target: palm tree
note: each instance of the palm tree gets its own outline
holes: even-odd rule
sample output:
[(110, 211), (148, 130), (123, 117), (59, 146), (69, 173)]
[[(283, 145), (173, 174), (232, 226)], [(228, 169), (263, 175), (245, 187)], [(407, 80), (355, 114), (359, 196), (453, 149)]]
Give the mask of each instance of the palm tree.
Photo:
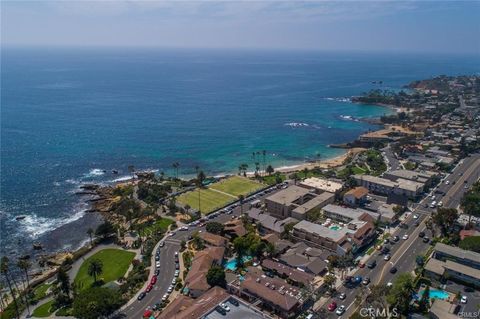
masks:
[(88, 271), (87, 269), (88, 274), (94, 278), (94, 283), (98, 282), (97, 281), (97, 276), (101, 275), (103, 271), (103, 263), (98, 259), (94, 259), (92, 260), (91, 260), (88, 266)]
[(132, 179), (136, 178), (135, 177), (135, 173), (134, 175), (135, 172), (135, 168), (134, 165), (130, 165), (128, 166), (128, 170), (132, 175)]
[(243, 215), (243, 202), (245, 197), (243, 196), (245, 195), (240, 195), (238, 196), (240, 203), (241, 215)]
[(266, 169), (266, 150), (262, 150), (263, 160), (264, 172)]
[(29, 281), (28, 270), (30, 269), (31, 265), (31, 264), (28, 260), (24, 259), (19, 259), (17, 263), (17, 265), (20, 269), (24, 271), (25, 276), (27, 284), (27, 288), (30, 286)]
[(178, 162), (174, 162), (173, 164), (172, 162), (172, 166), (174, 170), (174, 176), (177, 180), (178, 178), (178, 171), (180, 164)]
[(89, 234), (90, 240), (90, 246), (94, 245), (93, 244), (93, 238), (94, 230), (91, 228), (90, 227), (87, 231), (88, 236)]
[[(205, 173), (202, 171), (198, 171), (197, 175), (197, 179), (198, 197), (198, 212), (201, 213), (201, 189), (203, 185), (203, 183), (206, 177)], [(197, 166), (196, 169), (198, 170)]]
[(1, 260), (0, 265), (0, 271), (3, 276), (4, 276), (8, 286), (13, 299), (16, 315), (17, 318), (20, 318), (19, 310), (15, 294), (12, 285), (11, 280), (9, 274), (9, 261), (8, 257), (3, 256)]

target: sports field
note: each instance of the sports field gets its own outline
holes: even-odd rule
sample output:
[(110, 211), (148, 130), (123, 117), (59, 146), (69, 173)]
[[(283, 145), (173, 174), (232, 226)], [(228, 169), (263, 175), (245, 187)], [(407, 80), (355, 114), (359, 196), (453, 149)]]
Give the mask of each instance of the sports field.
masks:
[[(200, 190), (200, 210), (202, 214), (207, 214), (213, 211), (226, 205), (231, 202), (235, 201), (237, 198), (217, 191), (206, 188)], [(177, 202), (184, 206), (188, 204), (191, 208), (195, 210), (199, 210), (199, 198), (198, 190), (193, 191), (182, 194), (177, 198)]]
[(245, 195), (245, 196), (262, 188), (266, 186), (265, 185), (247, 178), (238, 176), (234, 176), (210, 185), (210, 188), (214, 189), (230, 194), (234, 196)]
[[(261, 188), (265, 187), (265, 185), (248, 179), (243, 177), (233, 176), (223, 180), (209, 185), (208, 188), (204, 188), (200, 190), (200, 211), (204, 214), (208, 214), (228, 204), (237, 200), (239, 195), (247, 195)], [(190, 192), (182, 194), (177, 198), (177, 202), (184, 206), (188, 204), (192, 209), (197, 210), (199, 209), (199, 204), (198, 189)]]

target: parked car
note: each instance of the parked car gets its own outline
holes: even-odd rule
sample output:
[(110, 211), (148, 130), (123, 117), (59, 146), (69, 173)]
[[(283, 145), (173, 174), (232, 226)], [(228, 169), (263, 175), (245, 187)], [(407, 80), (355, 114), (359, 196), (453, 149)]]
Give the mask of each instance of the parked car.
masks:
[(173, 288), (174, 289), (173, 285), (170, 285), (168, 288), (167, 292), (169, 293), (173, 292)]
[(159, 276), (160, 272), (159, 268), (158, 270), (157, 268), (154, 273), (156, 275), (154, 276)]
[(173, 278), (172, 281), (172, 285), (175, 285), (176, 283), (176, 278)]
[(327, 308), (329, 311), (334, 311), (337, 307), (337, 305), (335, 301), (334, 301), (330, 303)]
[(159, 246), (160, 247), (164, 247), (165, 243), (165, 242), (162, 241)]
[(151, 279), (150, 283), (153, 285), (157, 282), (157, 276), (154, 275)]
[(403, 240), (407, 240), (409, 238), (408, 234), (405, 234), (402, 238)]
[(360, 276), (356, 276), (354, 279), (354, 283), (358, 284), (362, 282), (362, 277)]
[(396, 267), (392, 267), (390, 270), (390, 273), (395, 274), (397, 272), (397, 268)]
[(346, 299), (346, 294), (345, 293), (341, 293), (339, 296), (339, 299), (343, 300)]
[(360, 267), (358, 268), (364, 268), (365, 267), (365, 263), (363, 262), (359, 262), (358, 266)]
[(225, 309), (220, 306), (216, 306), (215, 309), (216, 311), (223, 315), (227, 315), (225, 314), (227, 313)]
[(160, 261), (157, 261), (156, 264), (156, 268), (160, 268)]
[(149, 284), (146, 289), (146, 292), (150, 292), (152, 290), (153, 286), (152, 284)]
[(157, 254), (155, 257), (155, 260), (158, 261), (160, 260), (160, 255)]
[(228, 313), (230, 310), (230, 309), (226, 303), (222, 303), (220, 306), (226, 310)]
[(340, 316), (341, 315), (345, 312), (345, 308), (347, 308), (343, 305), (342, 305), (336, 310), (336, 314)]
[(424, 233), (423, 231), (419, 233), (419, 237), (422, 238), (425, 236), (425, 231)]
[(465, 304), (469, 301), (468, 300), (467, 296), (463, 295), (461, 298), (461, 303)]
[(428, 237), (424, 237), (423, 240), (424, 243), (428, 243), (429, 242), (429, 238)]
[(385, 262), (386, 261), (390, 260), (391, 256), (390, 254), (386, 254), (384, 257)]
[(141, 292), (137, 298), (139, 301), (143, 299), (146, 295), (146, 292)]
[(239, 304), (238, 300), (234, 298), (230, 298), (229, 301), (229, 302), (235, 306), (237, 306), (238, 308)]
[(362, 282), (363, 285), (367, 285), (371, 282), (370, 281), (369, 277), (365, 277)]
[(370, 270), (371, 269), (375, 268), (376, 264), (376, 260), (372, 260), (374, 261), (369, 262), (367, 266)]
[(398, 237), (400, 236), (394, 236), (393, 239), (395, 242), (398, 242), (400, 238)]

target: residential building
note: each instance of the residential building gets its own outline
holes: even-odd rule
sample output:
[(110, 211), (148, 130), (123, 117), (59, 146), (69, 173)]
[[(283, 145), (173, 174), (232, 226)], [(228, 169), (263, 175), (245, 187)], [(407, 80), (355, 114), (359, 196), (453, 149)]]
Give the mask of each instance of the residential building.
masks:
[(265, 259), (262, 263), (262, 269), (268, 271), (272, 272), (280, 277), (284, 279), (288, 279), (289, 281), (293, 282), (298, 285), (308, 287), (313, 283), (315, 276), (311, 274), (289, 266), (274, 260), (269, 259)]
[(260, 233), (267, 233), (269, 232), (277, 234), (281, 234), (284, 230), (284, 226), (290, 223), (297, 223), (298, 221), (297, 219), (290, 217), (283, 219), (279, 219), (257, 208), (251, 208), (247, 213), (248, 217), (254, 222), (260, 225), (260, 230), (259, 228)]
[(478, 253), (451, 246), (441, 243), (437, 243), (435, 246), (433, 255), (435, 259), (441, 260), (443, 261), (450, 260), (458, 263), (464, 265), (477, 269), (480, 269), (480, 253)]
[(344, 194), (343, 199), (344, 203), (353, 207), (358, 206), (366, 202), (368, 193), (368, 189), (364, 188), (366, 187), (356, 187), (350, 190)]
[[(293, 227), (292, 237), (296, 240), (303, 241), (309, 245), (314, 247), (327, 249), (340, 255), (344, 255), (350, 252), (354, 253), (360, 248), (368, 244), (374, 239), (375, 235), (373, 219), (367, 212), (357, 212), (354, 210), (348, 211), (348, 213), (340, 214), (338, 210), (327, 209), (331, 217), (340, 218), (345, 221), (343, 224), (332, 223), (328, 221), (321, 225), (307, 221), (301, 221)], [(329, 208), (336, 205), (328, 205)]]
[(388, 195), (393, 194), (398, 195), (402, 195), (414, 199), (418, 197), (423, 193), (424, 189), (424, 184), (418, 182), (402, 179), (397, 179), (396, 181), (392, 181), (388, 179), (378, 177), (369, 175), (354, 175), (353, 177), (359, 185), (365, 187), (371, 192), (379, 194)]
[(205, 294), (196, 299), (184, 295), (180, 295), (171, 302), (161, 313), (156, 319), (181, 319), (202, 318), (207, 313), (208, 313), (219, 304), (231, 297), (225, 289), (216, 286), (207, 291)]
[(277, 278), (271, 278), (264, 275), (263, 272), (250, 271), (250, 268), (241, 281), (239, 278), (227, 284), (227, 288), (229, 292), (235, 294), (248, 301), (260, 306), (264, 309), (272, 312), (282, 318), (288, 318), (292, 317), (299, 312), (306, 301), (300, 289), (289, 284), (284, 280)]
[(233, 219), (235, 220), (227, 221), (224, 225), (224, 232), (225, 236), (231, 239), (235, 238), (236, 237), (240, 237), (246, 234), (247, 232), (245, 228), (241, 219)]
[(401, 170), (391, 170), (393, 171), (388, 171), (383, 174), (383, 178), (389, 179), (393, 181), (396, 181), (400, 179), (414, 181), (423, 184), (428, 187), (431, 186), (434, 181), (434, 179), (438, 177), (438, 173), (430, 171), (423, 171)]
[(207, 273), (210, 268), (215, 265), (222, 265), (225, 249), (224, 247), (210, 247), (196, 253), (192, 261), (192, 266), (187, 275), (185, 279), (185, 285), (188, 289), (190, 296), (196, 298), (198, 297), (210, 289), (210, 285), (207, 283), (206, 276)]
[(207, 245), (212, 246), (221, 247), (225, 247), (228, 241), (225, 237), (208, 232), (204, 231), (206, 232), (203, 232), (199, 233), (199, 236)]
[(427, 263), (424, 268), (424, 275), (434, 280), (441, 281), (446, 279), (475, 286), (480, 288), (480, 270), (449, 260), (443, 261), (435, 258), (431, 258)]
[(299, 182), (299, 186), (312, 190), (316, 190), (314, 191), (319, 194), (326, 192), (337, 194), (343, 189), (343, 184), (339, 182), (335, 182), (327, 179), (324, 179), (316, 177), (311, 177)]
[(289, 217), (292, 217), (301, 220), (305, 219), (306, 214), (316, 209), (319, 209), (328, 204), (334, 202), (334, 194), (327, 192), (320, 194), (316, 194), (308, 189), (293, 185), (270, 196), (265, 199), (266, 208), (269, 213), (275, 217), (282, 219)]

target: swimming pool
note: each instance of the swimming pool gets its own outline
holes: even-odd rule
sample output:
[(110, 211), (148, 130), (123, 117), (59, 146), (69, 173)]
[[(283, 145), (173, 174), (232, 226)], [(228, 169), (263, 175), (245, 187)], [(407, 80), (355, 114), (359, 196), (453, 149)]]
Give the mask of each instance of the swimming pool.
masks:
[(329, 227), (331, 230), (336, 230), (334, 231), (341, 229), (341, 227), (337, 225), (334, 225)]
[[(237, 268), (237, 260), (234, 258), (225, 263), (224, 268), (227, 270), (235, 271)], [(242, 259), (244, 263), (249, 261), (253, 258), (250, 256), (244, 256)]]
[[(448, 292), (441, 290), (431, 289), (429, 293), (429, 298), (434, 299), (439, 299), (444, 300), (448, 299), (450, 295)], [(426, 290), (421, 290), (418, 295), (418, 299), (420, 299), (420, 295), (421, 297), (425, 291)]]

